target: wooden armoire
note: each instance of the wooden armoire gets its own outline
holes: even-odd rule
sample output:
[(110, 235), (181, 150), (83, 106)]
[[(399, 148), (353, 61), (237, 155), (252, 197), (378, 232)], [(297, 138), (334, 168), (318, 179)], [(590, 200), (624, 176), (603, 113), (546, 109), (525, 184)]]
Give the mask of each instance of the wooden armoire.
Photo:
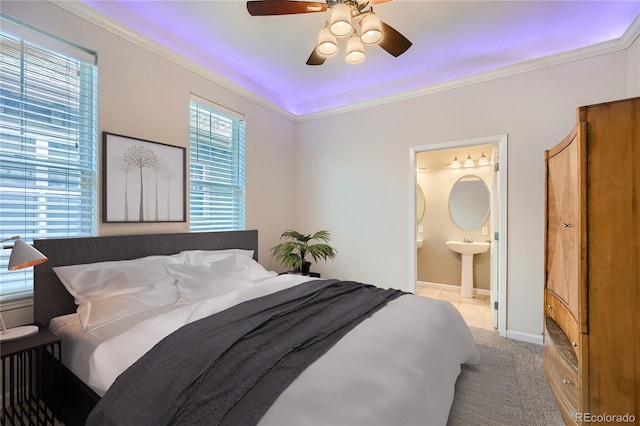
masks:
[(640, 97), (577, 108), (577, 125), (565, 139), (545, 153), (546, 171), (545, 295), (545, 330), (543, 352), (543, 365), (548, 382), (565, 421), (568, 425), (588, 423), (601, 424), (624, 420), (640, 424)]

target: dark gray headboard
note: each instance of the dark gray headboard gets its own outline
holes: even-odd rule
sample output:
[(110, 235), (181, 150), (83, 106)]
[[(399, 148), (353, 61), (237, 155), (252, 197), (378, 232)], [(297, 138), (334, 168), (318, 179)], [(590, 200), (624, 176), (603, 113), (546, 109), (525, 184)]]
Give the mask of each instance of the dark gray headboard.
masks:
[(34, 240), (34, 246), (48, 257), (48, 261), (34, 267), (34, 322), (47, 327), (51, 318), (75, 312), (76, 308), (73, 297), (69, 294), (53, 271), (52, 267), (96, 262), (133, 259), (151, 255), (170, 255), (185, 250), (212, 250), (232, 248), (250, 249), (254, 250), (254, 259), (258, 260), (258, 230), (234, 231), (191, 233), (151, 234), (59, 239)]

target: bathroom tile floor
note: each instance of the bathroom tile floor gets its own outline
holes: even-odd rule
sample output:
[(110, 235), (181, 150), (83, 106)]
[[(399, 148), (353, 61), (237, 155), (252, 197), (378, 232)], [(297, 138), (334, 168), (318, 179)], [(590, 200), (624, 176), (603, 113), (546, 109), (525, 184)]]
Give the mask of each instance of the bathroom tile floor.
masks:
[(461, 296), (459, 290), (454, 290), (444, 289), (422, 286), (417, 285), (416, 288), (416, 294), (420, 296), (424, 296), (442, 300), (446, 300), (452, 303), (461, 314), (468, 326), (490, 330), (494, 330), (491, 314), (490, 305), (490, 296), (486, 295), (480, 295), (476, 294), (473, 298), (466, 298)]

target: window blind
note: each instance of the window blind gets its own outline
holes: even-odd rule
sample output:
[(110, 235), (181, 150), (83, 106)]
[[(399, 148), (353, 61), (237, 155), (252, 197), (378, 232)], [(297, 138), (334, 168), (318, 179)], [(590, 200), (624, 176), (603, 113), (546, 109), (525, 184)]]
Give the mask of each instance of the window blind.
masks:
[[(77, 58), (88, 54), (69, 56), (32, 43), (22, 37), (0, 31), (0, 239), (19, 235), (27, 244), (38, 238), (52, 238), (96, 235), (97, 227), (97, 68), (94, 61), (86, 62)], [(33, 268), (15, 271), (7, 270), (12, 243), (3, 243), (0, 258), (0, 301), (31, 294)], [(39, 41), (47, 37), (41, 32)], [(59, 44), (61, 40), (55, 39), (53, 44)]]
[(241, 230), (245, 228), (245, 123), (242, 118), (207, 104), (192, 99), (190, 103), (190, 230), (194, 232), (229, 230)]

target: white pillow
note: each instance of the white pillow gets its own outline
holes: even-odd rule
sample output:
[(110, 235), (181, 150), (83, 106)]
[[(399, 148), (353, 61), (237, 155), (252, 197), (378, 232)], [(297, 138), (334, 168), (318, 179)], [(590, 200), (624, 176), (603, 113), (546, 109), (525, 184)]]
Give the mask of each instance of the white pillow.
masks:
[(172, 256), (151, 256), (132, 260), (103, 262), (96, 263), (55, 267), (53, 269), (69, 293), (74, 296), (76, 304), (96, 298), (102, 298), (131, 292), (132, 287), (146, 286), (159, 287), (169, 287), (175, 285), (175, 280), (166, 269), (166, 264), (182, 262), (180, 255)]
[(223, 256), (207, 265), (167, 265), (169, 272), (176, 278), (181, 298), (178, 303), (199, 301), (208, 298), (221, 296), (237, 290), (251, 286), (253, 282), (262, 279), (275, 275), (277, 273), (267, 271), (259, 264), (252, 259), (244, 255), (234, 254)]
[(197, 265), (172, 265), (167, 267), (177, 280), (180, 297), (177, 303), (185, 303), (194, 302), (209, 298), (221, 296), (243, 288), (251, 286), (251, 283), (245, 280), (235, 278), (233, 272), (226, 274), (222, 274), (214, 268), (209, 266)]
[(132, 315), (169, 304), (174, 304), (178, 301), (179, 293), (177, 286), (165, 287), (142, 286), (131, 288), (131, 292), (108, 297), (94, 299), (81, 302), (76, 310), (80, 321), (85, 330), (89, 332), (114, 321)]
[(213, 261), (219, 260), (231, 254), (241, 255), (252, 259), (254, 254), (254, 250), (238, 249), (224, 249), (220, 250), (193, 250), (183, 251), (179, 253), (184, 264), (189, 265), (201, 265), (208, 266)]
[(251, 282), (254, 282), (259, 280), (277, 275), (277, 273), (273, 271), (268, 271), (260, 264), (251, 257), (243, 256), (235, 256), (236, 267), (240, 273), (244, 274), (244, 278)]

